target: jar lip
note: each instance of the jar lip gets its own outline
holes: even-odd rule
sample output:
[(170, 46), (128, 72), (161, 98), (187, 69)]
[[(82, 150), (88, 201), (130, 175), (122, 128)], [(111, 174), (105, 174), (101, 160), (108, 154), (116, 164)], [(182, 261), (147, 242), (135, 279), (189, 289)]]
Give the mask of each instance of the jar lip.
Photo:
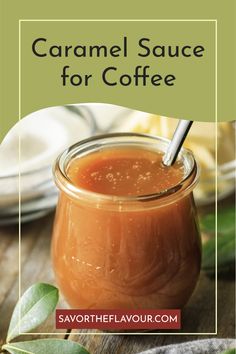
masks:
[[(76, 198), (80, 197), (94, 201), (95, 200), (111, 202), (125, 202), (150, 201), (162, 199), (165, 197), (172, 197), (178, 195), (179, 199), (179, 192), (185, 192), (185, 194), (190, 192), (198, 181), (199, 177), (199, 170), (198, 165), (192, 153), (189, 149), (183, 148), (180, 151), (179, 156), (182, 158), (189, 159), (192, 164), (191, 168), (181, 181), (176, 185), (157, 193), (134, 196), (124, 196), (110, 195), (99, 193), (78, 187), (78, 186), (73, 185), (66, 172), (66, 170), (68, 163), (73, 157), (73, 152), (78, 152), (79, 149), (87, 146), (87, 148), (92, 147), (97, 148), (99, 143), (105, 140), (109, 140), (109, 144), (114, 144), (115, 138), (137, 138), (149, 140), (158, 144), (158, 142), (163, 144), (167, 147), (170, 140), (162, 137), (147, 134), (123, 132), (121, 133), (111, 133), (94, 136), (81, 141), (69, 147), (60, 154), (56, 160), (53, 169), (53, 173), (57, 186)], [(191, 179), (190, 183), (184, 189), (183, 186), (190, 179)], [(145, 143), (141, 139), (140, 141), (136, 140), (136, 143)]]

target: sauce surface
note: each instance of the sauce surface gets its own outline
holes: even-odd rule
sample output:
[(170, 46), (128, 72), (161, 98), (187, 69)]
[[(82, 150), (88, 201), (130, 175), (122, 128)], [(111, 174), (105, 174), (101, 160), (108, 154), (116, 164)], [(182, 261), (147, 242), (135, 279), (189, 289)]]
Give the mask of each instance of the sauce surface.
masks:
[(76, 186), (94, 192), (108, 195), (123, 196), (135, 196), (152, 194), (161, 192), (174, 186), (181, 182), (184, 176), (184, 167), (182, 163), (178, 161), (172, 167), (165, 167), (162, 163), (163, 153), (154, 151), (146, 150), (139, 148), (130, 148), (114, 148), (107, 150), (103, 150), (80, 158), (76, 158), (72, 160), (68, 167), (67, 174), (72, 183)]

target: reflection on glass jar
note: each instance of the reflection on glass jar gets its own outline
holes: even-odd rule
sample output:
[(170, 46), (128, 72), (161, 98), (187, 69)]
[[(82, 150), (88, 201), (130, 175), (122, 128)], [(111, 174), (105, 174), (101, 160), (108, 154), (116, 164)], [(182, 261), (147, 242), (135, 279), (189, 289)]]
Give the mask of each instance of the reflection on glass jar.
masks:
[[(74, 308), (89, 309), (120, 309), (181, 308), (186, 304), (196, 285), (200, 270), (201, 246), (192, 191), (198, 179), (197, 166), (192, 154), (186, 150), (183, 150), (175, 167), (168, 168), (161, 165), (161, 158), (168, 144), (164, 139), (129, 133), (130, 134), (114, 134), (92, 138), (73, 146), (62, 154), (57, 160), (54, 171), (55, 178), (60, 194), (54, 226), (52, 245), (52, 259), (57, 282), (68, 303)], [(154, 178), (159, 175), (156, 184)]]

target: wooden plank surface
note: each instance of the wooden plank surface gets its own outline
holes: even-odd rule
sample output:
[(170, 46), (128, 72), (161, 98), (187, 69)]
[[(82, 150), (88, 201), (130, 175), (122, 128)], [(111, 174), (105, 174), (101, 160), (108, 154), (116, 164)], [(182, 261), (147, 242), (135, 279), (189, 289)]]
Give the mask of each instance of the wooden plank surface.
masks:
[[(22, 226), (21, 259), (21, 284), (22, 292), (35, 282), (45, 282), (54, 283), (54, 276), (51, 268), (50, 251), (51, 231), (53, 218), (53, 214), (45, 217)], [(93, 331), (97, 334), (91, 335), (86, 335), (86, 330), (78, 332), (73, 331), (69, 338), (81, 343), (93, 354), (135, 354), (143, 350), (157, 346), (191, 340), (203, 337), (198, 335), (192, 336), (180, 335), (176, 336), (172, 335), (156, 335), (151, 333), (147, 335), (118, 335), (106, 334), (101, 335), (99, 331)], [(8, 326), (12, 311), (18, 298), (18, 226), (0, 227), (0, 339), (1, 343), (5, 339)], [(215, 312), (214, 296), (215, 290), (215, 284), (214, 279), (210, 279), (203, 273), (201, 273), (199, 284), (190, 301), (183, 312), (183, 327), (182, 332), (214, 332)], [(234, 337), (234, 282), (232, 278), (230, 279), (223, 278), (218, 280), (218, 337)], [(37, 332), (52, 333), (57, 332), (59, 337), (63, 337), (58, 330), (55, 330), (54, 320), (53, 315), (47, 322), (37, 330)], [(67, 307), (62, 298), (60, 301), (60, 307)], [(36, 335), (30, 336), (26, 335), (24, 339), (36, 338)]]

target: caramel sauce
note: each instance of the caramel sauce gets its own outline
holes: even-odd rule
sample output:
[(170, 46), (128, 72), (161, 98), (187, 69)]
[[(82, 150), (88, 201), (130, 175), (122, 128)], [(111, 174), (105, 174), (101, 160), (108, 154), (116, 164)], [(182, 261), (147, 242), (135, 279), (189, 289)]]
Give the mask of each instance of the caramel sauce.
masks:
[(159, 193), (176, 185), (183, 179), (184, 172), (184, 168), (181, 162), (176, 162), (174, 166), (167, 167), (162, 164), (162, 158), (163, 154), (152, 151), (134, 148), (114, 148), (107, 150), (101, 151), (79, 158), (72, 160), (68, 168), (67, 174), (71, 181), (74, 185), (87, 190), (108, 195), (125, 196), (132, 196), (145, 195)]
[[(60, 288), (71, 307), (76, 308), (116, 309), (133, 308), (181, 308), (186, 303), (194, 289), (197, 281), (200, 269), (201, 248), (194, 203), (191, 193), (165, 205), (156, 204), (153, 208), (146, 208), (146, 203), (137, 202), (137, 208), (111, 208), (107, 205), (96, 204), (96, 197), (93, 205), (79, 199), (70, 198), (65, 192), (61, 192), (58, 204), (54, 228), (52, 247), (52, 254), (55, 273)], [(99, 151), (71, 161), (67, 170), (68, 177), (73, 185), (86, 190), (109, 195), (124, 196), (133, 196), (158, 193), (174, 186), (182, 181), (184, 174), (183, 165), (179, 162), (170, 168), (164, 167), (161, 162), (162, 154), (139, 148), (113, 148), (108, 150)]]

